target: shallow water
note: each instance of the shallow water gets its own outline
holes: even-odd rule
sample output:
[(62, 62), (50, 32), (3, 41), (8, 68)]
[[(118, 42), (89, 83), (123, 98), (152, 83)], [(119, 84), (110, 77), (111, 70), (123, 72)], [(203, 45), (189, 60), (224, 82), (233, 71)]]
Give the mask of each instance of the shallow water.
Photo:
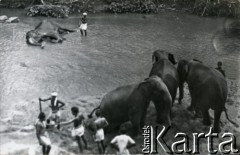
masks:
[[(45, 18), (37, 18), (25, 17), (24, 12), (19, 10), (14, 11), (8, 10), (1, 10), (0, 14), (6, 14), (10, 17), (20, 13), (21, 22), (17, 24), (0, 24), (0, 42), (1, 46), (0, 59), (0, 70), (1, 76), (0, 81), (1, 87), (1, 106), (8, 105), (24, 100), (31, 100), (36, 99), (40, 96), (44, 97), (54, 90), (60, 93), (61, 98), (67, 99), (71, 99), (79, 96), (103, 94), (117, 86), (129, 83), (137, 82), (147, 77), (151, 68), (151, 53), (157, 49), (164, 49), (175, 54), (178, 59), (183, 58), (187, 59), (196, 58), (214, 67), (219, 60), (223, 61), (226, 72), (229, 78), (237, 78), (239, 70), (238, 62), (240, 52), (225, 51), (227, 54), (220, 53), (214, 49), (213, 42), (213, 38), (221, 34), (223, 24), (225, 19), (217, 18), (204, 18), (178, 13), (165, 13), (158, 15), (147, 15), (144, 17), (140, 15), (89, 15), (88, 37), (81, 37), (79, 32), (66, 35), (67, 40), (61, 44), (47, 44), (44, 50), (37, 47), (28, 46), (25, 41), (25, 33), (36, 25), (40, 20)], [(55, 19), (49, 18), (67, 27), (76, 28), (78, 24), (78, 16), (73, 16), (67, 19)], [(221, 45), (225, 42), (218, 41)]]

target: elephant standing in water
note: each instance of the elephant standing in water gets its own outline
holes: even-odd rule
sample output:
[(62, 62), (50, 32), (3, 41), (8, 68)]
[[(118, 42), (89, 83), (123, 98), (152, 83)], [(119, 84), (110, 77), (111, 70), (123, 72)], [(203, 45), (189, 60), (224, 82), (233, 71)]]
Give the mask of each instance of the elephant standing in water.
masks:
[(43, 20), (36, 26), (34, 30), (31, 30), (26, 33), (26, 39), (28, 44), (36, 46), (42, 46), (43, 48), (43, 41), (47, 41), (53, 43), (60, 43), (64, 40), (66, 39), (61, 36), (70, 32), (75, 32), (76, 30), (69, 29), (65, 28), (54, 22), (46, 21), (48, 20)]
[(172, 98), (172, 102), (174, 103), (179, 83), (179, 79), (177, 70), (174, 65), (177, 63), (173, 55), (174, 54), (171, 54), (161, 50), (156, 50), (158, 51), (154, 51), (152, 57), (153, 65), (149, 76), (157, 75), (158, 76), (163, 79), (163, 80), (167, 87), (170, 93)]
[(179, 75), (179, 101), (180, 105), (183, 98), (184, 92), (183, 85), (186, 80), (188, 85), (191, 98), (191, 106), (197, 111), (201, 111), (203, 116), (203, 125), (210, 125), (211, 123), (209, 114), (208, 110), (213, 108), (214, 112), (214, 124), (213, 129), (216, 133), (220, 132), (220, 128), (219, 124), (220, 118), (222, 111), (225, 111), (226, 116), (229, 121), (234, 124), (235, 123), (229, 120), (227, 115), (225, 105), (228, 91), (227, 87), (227, 83), (224, 77), (220, 72), (215, 69), (209, 67), (200, 62), (196, 61), (192, 61), (180, 60), (177, 68)]
[[(140, 127), (144, 125), (147, 109), (151, 100), (153, 101), (157, 112), (157, 122), (165, 122), (166, 125), (171, 125), (170, 116), (171, 107), (172, 103), (172, 99), (170, 94), (165, 84), (162, 79), (156, 76), (153, 76), (138, 84), (128, 85), (119, 87), (105, 95), (102, 100), (100, 106), (94, 109), (89, 116), (91, 116), (95, 110), (100, 109), (102, 116), (106, 118), (110, 125), (110, 129), (115, 128), (125, 122), (131, 121), (133, 128), (133, 135), (137, 135)], [(160, 109), (162, 104), (164, 104), (165, 110)]]

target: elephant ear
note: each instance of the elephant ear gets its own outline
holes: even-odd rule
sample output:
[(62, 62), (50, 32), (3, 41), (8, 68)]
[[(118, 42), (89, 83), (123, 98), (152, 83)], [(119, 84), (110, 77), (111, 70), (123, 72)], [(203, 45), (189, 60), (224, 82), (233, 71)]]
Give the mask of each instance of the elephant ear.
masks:
[(169, 53), (168, 54), (168, 59), (173, 65), (177, 64), (177, 63), (173, 54)]
[(153, 64), (157, 62), (158, 62), (158, 60), (159, 58), (153, 54), (152, 57), (152, 62)]

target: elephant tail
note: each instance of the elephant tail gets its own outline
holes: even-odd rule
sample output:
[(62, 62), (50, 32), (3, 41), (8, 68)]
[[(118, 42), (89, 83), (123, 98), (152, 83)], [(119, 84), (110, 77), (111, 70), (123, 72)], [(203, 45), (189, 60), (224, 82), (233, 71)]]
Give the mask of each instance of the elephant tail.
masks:
[(227, 120), (231, 123), (236, 127), (239, 127), (239, 125), (235, 122), (229, 119), (227, 112), (227, 110), (224, 106), (224, 110)]
[(100, 109), (100, 104), (98, 107), (94, 108), (90, 114), (89, 113), (88, 118), (92, 118), (93, 113), (97, 110)]

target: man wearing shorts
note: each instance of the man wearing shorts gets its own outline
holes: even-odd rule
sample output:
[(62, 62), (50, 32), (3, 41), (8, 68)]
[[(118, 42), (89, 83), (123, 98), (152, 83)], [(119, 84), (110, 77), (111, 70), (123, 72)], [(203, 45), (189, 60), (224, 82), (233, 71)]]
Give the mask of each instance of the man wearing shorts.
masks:
[(80, 31), (82, 36), (83, 36), (83, 32), (84, 32), (86, 37), (87, 35), (87, 13), (85, 12), (84, 11), (83, 16), (80, 20), (80, 24), (79, 22), (80, 27)]
[[(51, 103), (50, 107), (51, 109), (49, 116), (47, 118), (47, 123), (50, 123), (51, 119), (52, 120), (56, 123), (54, 124), (59, 124), (60, 122), (61, 113), (60, 112), (60, 107), (61, 109), (64, 105), (65, 107), (65, 103), (57, 99), (57, 94), (58, 96), (57, 92), (53, 92), (52, 94), (51, 92), (51, 97), (47, 98), (48, 99), (43, 99), (39, 98), (39, 101), (44, 101), (42, 102), (48, 101), (52, 102)], [(58, 129), (60, 128), (58, 125)]]
[(108, 126), (108, 124), (107, 120), (103, 117), (101, 117), (101, 113), (100, 110), (97, 110), (95, 113), (95, 114), (97, 117), (98, 118), (94, 121), (95, 127), (96, 125), (95, 140), (98, 146), (99, 152), (101, 154), (105, 152), (104, 139), (105, 139), (104, 132), (103, 128), (107, 126)]
[(72, 107), (71, 110), (72, 114), (74, 117), (73, 119), (67, 122), (60, 123), (60, 125), (66, 125), (73, 124), (73, 126), (72, 133), (71, 133), (73, 138), (77, 141), (78, 146), (81, 153), (83, 152), (82, 143), (81, 145), (81, 140), (82, 140), (85, 146), (85, 150), (86, 149), (88, 148), (86, 138), (85, 140), (84, 133), (85, 131), (83, 123), (84, 119), (84, 116), (83, 115), (79, 115), (79, 111), (78, 107)]
[(35, 124), (36, 131), (36, 135), (38, 139), (39, 143), (42, 147), (42, 149), (43, 155), (48, 155), (51, 149), (51, 142), (48, 134), (46, 130), (47, 125), (45, 120), (46, 118), (45, 113), (41, 112), (38, 117), (38, 119)]

